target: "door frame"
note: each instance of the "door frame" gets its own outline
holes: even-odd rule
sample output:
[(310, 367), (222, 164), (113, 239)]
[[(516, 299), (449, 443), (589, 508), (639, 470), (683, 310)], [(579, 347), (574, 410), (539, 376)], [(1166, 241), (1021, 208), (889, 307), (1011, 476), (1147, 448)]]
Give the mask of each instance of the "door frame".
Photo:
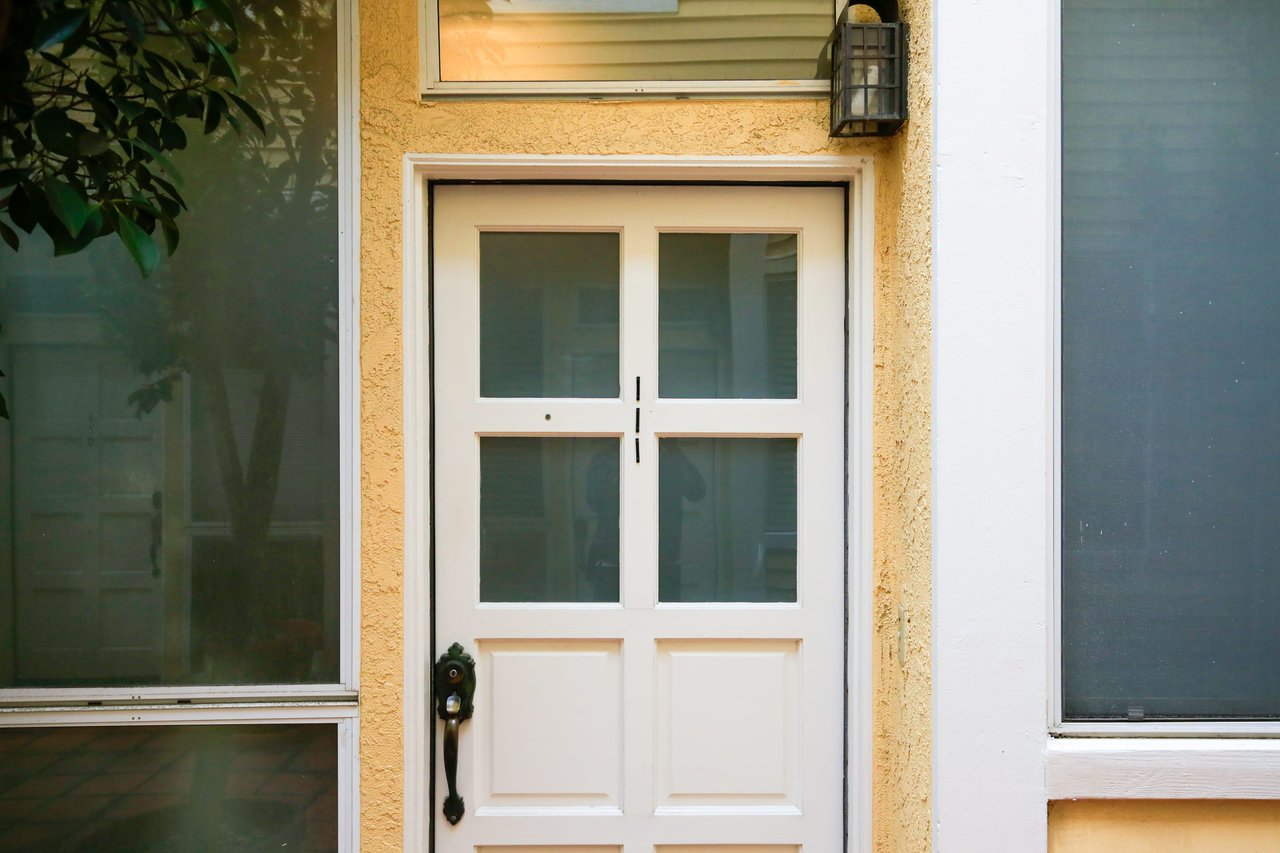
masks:
[(846, 466), (846, 743), (845, 804), (848, 828), (846, 853), (871, 853), (871, 821), (873, 585), (872, 445), (875, 182), (873, 157), (805, 156), (719, 157), (574, 155), (465, 155), (409, 154), (403, 158), (403, 281), (402, 285), (404, 485), (404, 850), (413, 853), (429, 850), (432, 819), (430, 751), (435, 724), (430, 698), (432, 577), (431, 436), (432, 431), (430, 254), (431, 184), (437, 181), (730, 184), (837, 183), (847, 185), (845, 426)]

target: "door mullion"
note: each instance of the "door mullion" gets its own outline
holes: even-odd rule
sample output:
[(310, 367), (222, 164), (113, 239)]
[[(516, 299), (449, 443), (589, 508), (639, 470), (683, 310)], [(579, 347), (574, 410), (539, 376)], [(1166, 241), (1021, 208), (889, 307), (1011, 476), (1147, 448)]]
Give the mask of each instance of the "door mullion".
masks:
[(628, 408), (621, 427), (625, 429), (622, 454), (623, 552), (622, 604), (629, 609), (651, 609), (656, 599), (656, 457), (652, 443), (652, 402), (657, 389), (657, 242), (655, 224), (636, 214), (629, 214), (623, 229), (622, 295), (621, 299), (622, 379), (623, 399)]

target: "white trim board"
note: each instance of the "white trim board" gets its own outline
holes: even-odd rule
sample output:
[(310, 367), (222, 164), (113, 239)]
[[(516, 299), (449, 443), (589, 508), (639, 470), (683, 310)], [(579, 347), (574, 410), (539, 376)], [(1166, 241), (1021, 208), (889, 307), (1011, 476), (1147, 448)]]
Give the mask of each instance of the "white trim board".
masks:
[(148, 725), (276, 724), (295, 723), (333, 723), (355, 719), (358, 715), (358, 705), (353, 701), (348, 703), (285, 702), (253, 705), (227, 703), (174, 706), (160, 706), (102, 707), (70, 709), (64, 707), (14, 708), (0, 710), (0, 722), (5, 728), (18, 727)]
[[(1050, 414), (1051, 342), (1049, 270), (1053, 255), (1050, 220), (1050, 103), (1057, 88), (1052, 1), (1000, 0), (980, 3), (934, 2), (935, 85), (933, 428), (933, 850), (1043, 852), (1047, 846), (1045, 759), (1049, 697)], [(977, 44), (1000, 44), (999, 52), (973, 51)]]
[(405, 494), (404, 649), (405, 788), (404, 849), (413, 853), (428, 849), (429, 727), (436, 725), (429, 695), (429, 568), (431, 549), (429, 476), (431, 407), (428, 284), (428, 182), (438, 180), (774, 182), (829, 181), (849, 184), (848, 284), (849, 340), (847, 441), (849, 450), (848, 502), (849, 570), (849, 692), (847, 806), (851, 829), (846, 853), (871, 853), (872, 493), (872, 354), (874, 257), (874, 163), (871, 157), (795, 156), (754, 157), (455, 155), (409, 154), (404, 159), (403, 259)]
[(1046, 755), (1046, 784), (1049, 799), (1143, 798), (1152, 799), (1280, 799), (1280, 740), (1226, 740), (1210, 738), (1149, 738), (1103, 739), (1059, 738), (1050, 740)]

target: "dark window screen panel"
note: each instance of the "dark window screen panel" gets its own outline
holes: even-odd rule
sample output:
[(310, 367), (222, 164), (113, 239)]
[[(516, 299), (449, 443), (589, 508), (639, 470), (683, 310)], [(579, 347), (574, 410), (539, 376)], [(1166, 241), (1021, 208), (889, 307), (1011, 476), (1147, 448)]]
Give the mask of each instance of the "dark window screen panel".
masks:
[(1273, 232), (1280, 219), (1280, 113), (1273, 104), (1280, 87), (1280, 5), (1273, 2), (1065, 0), (1063, 25), (1062, 634), (1065, 715), (1069, 719), (1261, 718), (1280, 716), (1280, 372), (1280, 243)]
[(169, 853), (175, 851), (299, 851), (303, 853), (334, 853), (338, 848), (338, 736), (333, 724), (117, 726), (0, 729), (0, 803), (4, 804), (0, 850), (101, 853)]

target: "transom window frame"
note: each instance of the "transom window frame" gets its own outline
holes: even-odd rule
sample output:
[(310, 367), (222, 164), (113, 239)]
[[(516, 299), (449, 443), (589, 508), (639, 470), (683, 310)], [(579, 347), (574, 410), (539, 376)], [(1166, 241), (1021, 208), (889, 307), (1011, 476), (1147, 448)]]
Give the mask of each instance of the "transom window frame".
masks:
[[(446, 81), (441, 78), (440, 56), (439, 0), (421, 0), (419, 19), (420, 63), (420, 86), (423, 100), (453, 99), (632, 99), (693, 97), (738, 98), (775, 97), (782, 98), (827, 98), (830, 92), (830, 81), (825, 79), (747, 80), (702, 80), (548, 81)], [(832, 0), (832, 28), (846, 1)]]
[(359, 321), (359, 169), (358, 0), (335, 2), (337, 32), (338, 184), (340, 191), (338, 222), (338, 258), (339, 514), (339, 679), (334, 683), (309, 684), (189, 685), (64, 688), (0, 688), (0, 729), (126, 726), (275, 725), (302, 724), (332, 726), (337, 743), (338, 850), (347, 853), (359, 850), (359, 660), (360, 448), (358, 339)]

